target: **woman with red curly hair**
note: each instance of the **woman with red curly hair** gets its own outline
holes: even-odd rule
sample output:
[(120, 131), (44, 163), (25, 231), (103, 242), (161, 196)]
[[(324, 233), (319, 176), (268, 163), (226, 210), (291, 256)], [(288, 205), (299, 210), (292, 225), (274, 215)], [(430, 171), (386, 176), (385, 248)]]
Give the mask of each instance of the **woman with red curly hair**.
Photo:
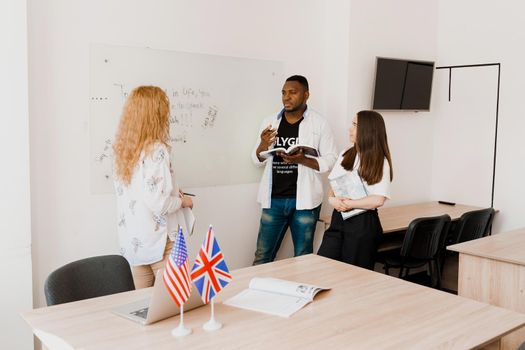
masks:
[(162, 89), (152, 86), (141, 86), (134, 89), (129, 95), (122, 114), (113, 149), (114, 153), (114, 181), (117, 200), (120, 253), (130, 262), (136, 289), (153, 286), (156, 272), (164, 266), (164, 262), (170, 253), (176, 232), (183, 219), (179, 209), (193, 206), (192, 200), (182, 194), (172, 174), (170, 159), (169, 134), (169, 99)]

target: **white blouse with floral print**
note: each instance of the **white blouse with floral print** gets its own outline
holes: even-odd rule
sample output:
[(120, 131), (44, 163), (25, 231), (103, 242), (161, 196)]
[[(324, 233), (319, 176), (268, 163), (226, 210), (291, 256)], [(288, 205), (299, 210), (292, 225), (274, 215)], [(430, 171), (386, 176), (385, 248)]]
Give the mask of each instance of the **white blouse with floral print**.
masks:
[(142, 154), (134, 170), (130, 185), (125, 185), (116, 178), (114, 182), (117, 201), (118, 229), (120, 252), (129, 262), (132, 266), (150, 264), (162, 260), (168, 234), (171, 240), (178, 231), (180, 210), (182, 201), (179, 192), (179, 188), (172, 173), (168, 148), (164, 144), (156, 143), (147, 157)]

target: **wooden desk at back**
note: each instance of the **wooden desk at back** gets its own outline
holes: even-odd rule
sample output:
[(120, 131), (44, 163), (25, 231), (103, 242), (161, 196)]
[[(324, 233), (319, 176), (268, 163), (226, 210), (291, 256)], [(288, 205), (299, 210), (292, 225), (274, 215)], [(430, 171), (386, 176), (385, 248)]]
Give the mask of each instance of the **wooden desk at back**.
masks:
[[(420, 349), (472, 349), (490, 344), (498, 346), (500, 337), (525, 324), (525, 315), (435, 290), (315, 255), (306, 255), (272, 263), (240, 269), (232, 272), (234, 278), (230, 285), (218, 296), (215, 311), (216, 318), (225, 325), (221, 330), (209, 333), (200, 328), (210, 317), (209, 305), (184, 314), (185, 325), (193, 329), (193, 334), (181, 339), (174, 339), (169, 332), (178, 325), (178, 316), (144, 327), (111, 313), (110, 308), (138, 300), (151, 293), (150, 288), (28, 311), (22, 315), (33, 329), (34, 333), (48, 345), (71, 349), (238, 349)], [(246, 288), (253, 276), (279, 278), (331, 287), (330, 291), (319, 294), (314, 301), (289, 318), (282, 318), (232, 307), (219, 303)]]
[[(402, 231), (407, 229), (411, 221), (417, 218), (424, 217), (438, 216), (439, 215), (448, 214), (452, 220), (457, 220), (465, 213), (469, 211), (481, 209), (481, 207), (459, 204), (451, 205), (441, 204), (436, 201), (424, 202), (412, 204), (388, 207), (378, 209), (378, 213), (383, 229), (384, 234)], [(330, 224), (331, 218), (330, 216), (324, 216), (319, 219), (326, 224), (324, 225)]]
[[(525, 228), (490, 236), (450, 246), (446, 249), (459, 253), (458, 290), (458, 295), (520, 312), (525, 314)], [(516, 349), (521, 343), (525, 342), (525, 328), (503, 338), (502, 343), (502, 349)]]

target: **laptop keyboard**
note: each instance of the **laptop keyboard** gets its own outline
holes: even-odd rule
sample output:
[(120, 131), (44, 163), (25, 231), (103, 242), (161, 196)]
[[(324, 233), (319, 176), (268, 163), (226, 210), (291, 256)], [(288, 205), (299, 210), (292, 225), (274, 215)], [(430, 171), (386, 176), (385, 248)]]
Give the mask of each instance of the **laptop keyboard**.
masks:
[(143, 308), (136, 311), (130, 312), (130, 314), (137, 316), (141, 318), (145, 319), (147, 318), (147, 314), (149, 309), (149, 307), (145, 307), (147, 308)]

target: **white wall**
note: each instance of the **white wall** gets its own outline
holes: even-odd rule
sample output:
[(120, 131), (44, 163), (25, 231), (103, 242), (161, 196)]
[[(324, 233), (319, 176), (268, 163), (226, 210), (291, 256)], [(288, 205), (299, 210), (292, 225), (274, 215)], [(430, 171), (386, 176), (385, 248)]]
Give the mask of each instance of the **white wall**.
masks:
[(2, 81), (0, 88), (0, 104), (2, 108), (0, 115), (0, 151), (2, 162), (2, 170), (0, 174), (0, 181), (2, 188), (0, 199), (0, 235), (2, 243), (0, 247), (0, 275), (2, 279), (2, 287), (0, 291), (0, 308), (2, 312), (0, 323), (0, 344), (3, 349), (31, 349), (34, 345), (31, 330), (18, 313), (32, 309), (31, 237), (29, 173), (29, 120), (27, 104), (28, 100), (27, 59), (27, 28), (26, 1), (14, 0), (0, 2), (0, 53), (0, 74)]
[[(437, 1), (425, 1), (411, 0), (397, 1), (382, 0), (378, 1), (355, 1), (351, 2), (350, 32), (349, 77), (348, 113), (350, 118), (360, 110), (371, 109), (376, 56), (435, 61), (437, 53)], [(394, 180), (392, 186), (392, 199), (386, 205), (399, 204), (429, 200), (432, 162), (433, 112), (420, 112), (380, 111), (385, 120), (393, 160)], [(436, 106), (432, 105), (431, 110)]]
[[(115, 201), (112, 195), (91, 195), (89, 191), (89, 112), (88, 108), (89, 80), (89, 44), (93, 42), (155, 48), (284, 61), (286, 75), (303, 74), (309, 78), (311, 86), (310, 105), (326, 115), (335, 127), (345, 116), (347, 83), (348, 3), (342, 0), (332, 1), (327, 5), (321, 0), (267, 1), (263, 2), (240, 0), (216, 1), (163, 0), (149, 1), (76, 1), (30, 0), (29, 5), (29, 47), (32, 201), (34, 280), (35, 307), (43, 305), (43, 281), (51, 271), (64, 263), (88, 256), (117, 252)], [(208, 224), (212, 222), (231, 268), (249, 265), (253, 260), (260, 210), (256, 200), (256, 185), (245, 185), (187, 189), (197, 194), (195, 201), (196, 231), (190, 243), (190, 251), (195, 251), (201, 242)], [(292, 254), (289, 242), (284, 247), (281, 257)], [(275, 110), (280, 110), (281, 102), (275, 101)], [(259, 119), (264, 116), (246, 116)], [(338, 90), (332, 95), (331, 88)], [(334, 53), (328, 56), (327, 49)]]
[[(525, 4), (518, 1), (507, 1), (499, 2), (466, 0), (464, 1), (440, 0), (438, 12), (438, 52), (439, 62), (444, 65), (496, 62), (502, 63), (499, 118), (497, 164), (494, 207), (500, 210), (495, 221), (494, 232), (507, 231), (514, 228), (525, 226), (525, 218), (523, 214), (523, 198), (525, 198), (525, 188), (522, 184), (525, 171), (525, 148), (523, 144), (523, 132), (525, 128), (523, 93), (525, 50), (522, 44), (525, 40)], [(492, 89), (492, 96), (486, 98), (495, 100), (495, 92), (493, 88), (496, 83), (494, 70), (491, 72), (472, 73), (470, 84), (466, 89), (482, 86), (486, 89)], [(483, 99), (483, 91), (477, 101), (466, 100), (461, 113), (455, 113), (451, 116), (458, 120), (475, 117), (467, 112), (477, 114), (476, 104), (487, 104)], [(486, 178), (492, 170), (486, 167), (476, 175), (459, 173), (456, 180), (470, 187), (479, 183), (479, 177)], [(476, 144), (479, 133), (466, 133), (462, 144)], [(494, 109), (490, 106), (483, 112), (494, 121), (495, 116)], [(477, 162), (487, 162), (487, 158), (492, 156), (492, 148), (487, 156), (483, 157)], [(479, 127), (475, 122), (474, 127), (476, 131), (484, 132), (484, 126)], [(482, 153), (489, 151), (476, 149), (473, 153)], [(487, 142), (493, 143), (493, 136), (488, 136)]]

